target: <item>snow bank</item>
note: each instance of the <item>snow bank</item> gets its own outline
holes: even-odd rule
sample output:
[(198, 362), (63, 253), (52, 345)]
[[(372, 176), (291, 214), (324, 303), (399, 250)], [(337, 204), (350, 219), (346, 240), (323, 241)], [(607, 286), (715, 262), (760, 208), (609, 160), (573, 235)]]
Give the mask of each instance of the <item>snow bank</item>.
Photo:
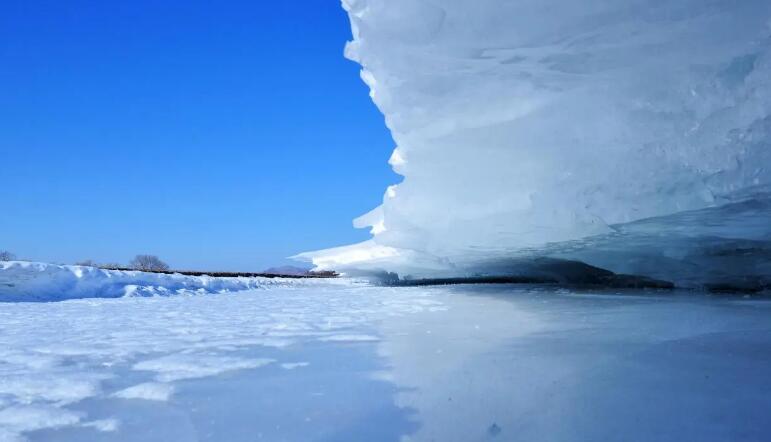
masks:
[(161, 296), (177, 294), (196, 294), (219, 293), (265, 288), (273, 286), (304, 285), (323, 283), (332, 283), (332, 281), (322, 281), (276, 278), (187, 276), (179, 274), (159, 274), (134, 271), (107, 270), (84, 266), (59, 265), (31, 262), (10, 261), (0, 263), (0, 301), (55, 301), (80, 298), (116, 298), (126, 296)]
[(397, 144), (389, 163), (405, 180), (386, 190), (382, 205), (355, 221), (356, 227), (371, 227), (373, 238), (364, 244), (303, 255), (322, 269), (384, 271), (417, 276), (463, 273), (478, 266), (477, 257), (513, 256), (516, 252), (591, 236), (613, 234), (617, 225), (735, 202), (737, 198), (771, 182), (771, 3), (766, 0), (727, 1), (561, 0), (343, 0), (352, 24), (353, 40), (346, 47), (346, 56), (362, 64), (362, 75)]

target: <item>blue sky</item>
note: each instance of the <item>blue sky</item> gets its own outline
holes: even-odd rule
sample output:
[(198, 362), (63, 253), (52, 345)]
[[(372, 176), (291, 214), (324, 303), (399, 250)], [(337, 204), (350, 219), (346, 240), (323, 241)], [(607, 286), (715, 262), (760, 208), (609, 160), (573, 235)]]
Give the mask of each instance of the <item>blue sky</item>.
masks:
[(125, 263), (137, 253), (155, 253), (177, 268), (239, 270), (257, 270), (286, 263), (285, 257), (303, 251), (339, 245), (368, 238), (368, 232), (351, 228), (351, 219), (378, 205), (386, 185), (399, 181), (386, 163), (394, 144), (358, 75), (359, 67), (341, 56), (345, 41), (350, 39), (350, 24), (337, 1), (268, 2), (136, 1), (127, 2), (10, 0), (3, 3), (0, 28), (0, 245), (26, 259), (66, 263), (86, 259)]

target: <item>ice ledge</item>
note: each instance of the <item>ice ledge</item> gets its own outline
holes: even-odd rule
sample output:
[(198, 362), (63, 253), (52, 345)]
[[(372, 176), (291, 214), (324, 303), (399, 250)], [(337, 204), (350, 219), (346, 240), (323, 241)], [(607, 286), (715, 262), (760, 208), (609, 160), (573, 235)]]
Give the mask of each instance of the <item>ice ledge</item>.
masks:
[(757, 188), (750, 192), (738, 193), (721, 205), (611, 226), (612, 233), (524, 249), (501, 247), (474, 248), (443, 257), (415, 250), (403, 249), (378, 244), (376, 239), (349, 246), (301, 254), (297, 257), (312, 262), (320, 269), (333, 269), (348, 275), (363, 276), (390, 283), (405, 284), (462, 282), (552, 282), (569, 285), (586, 283), (608, 286), (661, 286), (670, 282), (679, 287), (704, 289), (714, 292), (759, 292), (771, 289), (771, 195), (766, 188)]

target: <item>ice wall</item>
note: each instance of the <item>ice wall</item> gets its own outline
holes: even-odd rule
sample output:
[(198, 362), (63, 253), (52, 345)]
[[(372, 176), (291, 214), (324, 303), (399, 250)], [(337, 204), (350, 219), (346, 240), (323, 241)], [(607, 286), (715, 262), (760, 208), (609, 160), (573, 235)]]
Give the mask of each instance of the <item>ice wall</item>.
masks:
[[(361, 78), (370, 86), (373, 101), (383, 113), (397, 146), (389, 162), (404, 181), (386, 189), (382, 206), (354, 221), (357, 227), (371, 226), (373, 239), (362, 244), (302, 255), (322, 268), (353, 271), (386, 271), (416, 277), (465, 274), (484, 270), (484, 264), (567, 241), (615, 233), (622, 224), (751, 199), (771, 183), (771, 3), (767, 0), (386, 0), (342, 0), (352, 24), (353, 39), (346, 47), (346, 56), (362, 65)], [(743, 231), (729, 232), (728, 237), (742, 237)]]

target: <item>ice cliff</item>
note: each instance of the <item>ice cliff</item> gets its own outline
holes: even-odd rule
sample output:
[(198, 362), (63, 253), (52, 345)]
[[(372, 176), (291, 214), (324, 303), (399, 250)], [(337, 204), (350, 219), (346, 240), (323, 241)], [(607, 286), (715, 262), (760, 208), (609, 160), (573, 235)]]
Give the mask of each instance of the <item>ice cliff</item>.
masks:
[(371, 227), (373, 238), (365, 243), (301, 255), (321, 267), (356, 273), (390, 273), (409, 278), (519, 272), (521, 262), (534, 256), (579, 259), (608, 269), (704, 283), (723, 269), (725, 253), (756, 257), (730, 276), (761, 277), (768, 274), (770, 219), (766, 195), (771, 179), (771, 3), (766, 0), (588, 0), (579, 2), (567, 0), (342, 0), (351, 22), (353, 37), (344, 54), (362, 65), (361, 78), (369, 85), (373, 101), (381, 111), (397, 145), (389, 162), (404, 180), (386, 189), (382, 205), (354, 221), (356, 227)]

